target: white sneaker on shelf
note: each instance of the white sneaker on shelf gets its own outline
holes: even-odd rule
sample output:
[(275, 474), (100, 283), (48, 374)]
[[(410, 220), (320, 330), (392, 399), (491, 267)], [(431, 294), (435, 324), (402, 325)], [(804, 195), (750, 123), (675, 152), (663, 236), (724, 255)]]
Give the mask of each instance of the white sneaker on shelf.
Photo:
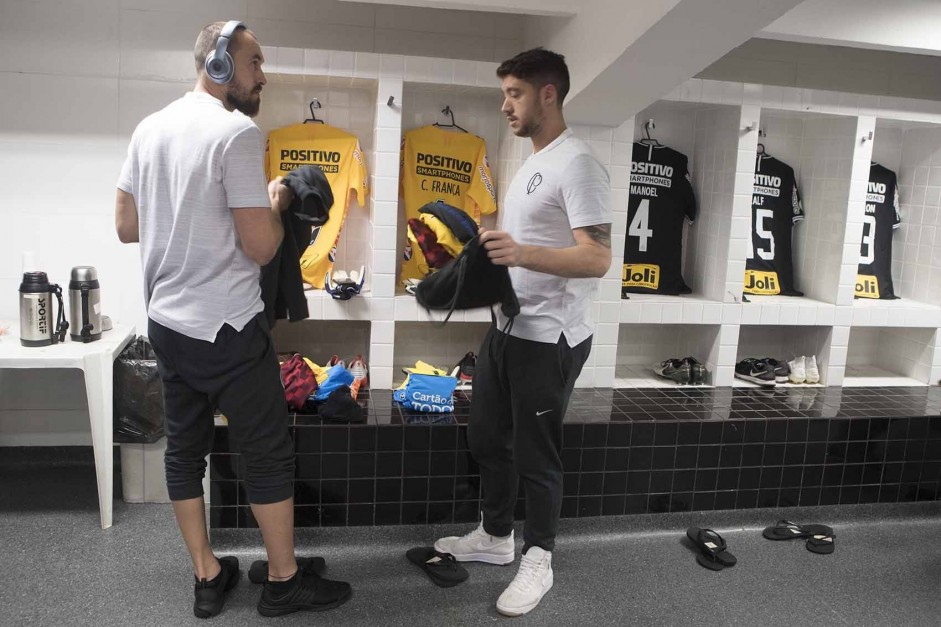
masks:
[(533, 545), (522, 557), (518, 573), (510, 584), (498, 599), (496, 606), (500, 613), (507, 616), (519, 616), (527, 613), (536, 607), (545, 594), (550, 590), (553, 584), (553, 572), (551, 566), (552, 553)]
[(815, 356), (811, 356), (805, 359), (806, 383), (811, 384), (819, 383), (820, 377), (816, 361)]
[(789, 379), (791, 383), (799, 384), (800, 383), (804, 383), (806, 379), (806, 375), (805, 358), (802, 356), (794, 359), (788, 362), (790, 369)]
[(493, 536), (485, 532), (482, 521), (476, 529), (461, 537), (452, 536), (438, 539), (433, 546), (437, 552), (450, 554), (459, 562), (475, 561), (498, 565), (506, 565), (512, 563), (515, 558), (514, 532), (505, 537)]

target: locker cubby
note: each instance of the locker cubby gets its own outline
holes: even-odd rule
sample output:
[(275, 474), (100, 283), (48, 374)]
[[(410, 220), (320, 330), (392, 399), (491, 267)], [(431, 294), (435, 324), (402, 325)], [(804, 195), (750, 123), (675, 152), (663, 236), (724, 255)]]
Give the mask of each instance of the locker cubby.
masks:
[(299, 353), (320, 365), (326, 364), (334, 354), (346, 362), (356, 355), (363, 355), (368, 364), (370, 360), (370, 348), (371, 323), (367, 321), (316, 321), (309, 320), (292, 323), (280, 320), (271, 331), (275, 346), (275, 350), (280, 353)]
[[(365, 155), (368, 173), (372, 176), (376, 166), (376, 149), (375, 142), (377, 87), (377, 81), (345, 77), (295, 76), (279, 75), (266, 86), (264, 101), (256, 122), (265, 135), (278, 128), (303, 122), (310, 117), (310, 103), (316, 98), (322, 107), (314, 109), (317, 119), (356, 136)], [(365, 267), (367, 271), (363, 294), (370, 294), (372, 285), (371, 275), (374, 237), (371, 216), (373, 209), (373, 188), (363, 206), (359, 205), (355, 196), (351, 198), (346, 218), (337, 245), (335, 269), (347, 272)], [(321, 298), (322, 294), (319, 290), (307, 296), (315, 301)]]
[(627, 388), (677, 387), (676, 383), (655, 374), (653, 367), (669, 357), (681, 359), (690, 356), (694, 357), (704, 364), (708, 372), (704, 385), (713, 385), (719, 354), (720, 325), (678, 325), (622, 324), (619, 335), (614, 387)]
[(892, 274), (894, 290), (899, 301), (858, 299), (854, 305), (884, 308), (892, 315), (901, 309), (908, 316), (910, 325), (925, 326), (939, 326), (941, 320), (941, 249), (938, 245), (941, 241), (941, 125), (899, 120), (877, 119), (871, 158), (897, 173), (900, 199), (901, 223), (893, 236)]
[[(820, 381), (817, 386), (827, 386), (832, 327), (822, 326), (807, 326), (743, 325), (740, 329), (735, 364), (746, 358), (772, 358), (782, 361), (788, 361), (798, 356), (808, 356), (815, 355), (820, 376)], [(753, 383), (735, 378), (732, 383), (736, 387), (761, 387)], [(788, 386), (807, 387), (809, 384), (795, 384), (785, 383), (778, 386)]]
[(414, 366), (417, 360), (421, 360), (439, 368), (445, 368), (450, 372), (468, 352), (477, 353), (490, 325), (489, 322), (467, 322), (459, 324), (443, 324), (432, 322), (396, 322), (395, 327), (395, 335), (393, 359), (393, 387), (400, 385), (406, 377), (401, 368)]
[[(401, 123), (402, 137), (408, 131), (435, 123), (450, 124), (452, 119), (441, 112), (449, 106), (454, 116), (454, 123), (472, 134), (480, 136), (486, 143), (487, 155), (495, 185), (499, 184), (500, 163), (496, 158), (500, 151), (501, 134), (505, 126), (505, 118), (501, 112), (502, 96), (494, 81), (495, 87), (491, 88), (456, 85), (443, 85), (428, 83), (406, 82), (403, 87), (403, 98)], [(407, 223), (404, 198), (400, 194), (398, 204), (398, 218), (396, 230), (396, 295), (406, 295), (405, 291), (398, 278), (405, 248)], [(500, 208), (498, 203), (498, 213), (482, 217), (482, 225), (493, 229)], [(462, 132), (456, 129), (445, 129), (458, 133)]]
[(935, 360), (938, 329), (918, 328), (874, 328), (855, 328), (851, 330), (843, 385), (847, 387), (854, 386), (917, 386), (930, 384), (937, 376), (932, 367)]
[[(662, 144), (686, 155), (697, 204), (696, 218), (692, 226), (684, 221), (682, 270), (684, 279), (692, 290), (692, 294), (681, 296), (650, 294), (630, 294), (630, 302), (637, 304), (648, 302), (674, 303), (693, 300), (723, 302), (731, 229), (741, 107), (732, 106), (658, 101), (634, 117), (634, 141), (646, 138), (644, 125), (653, 118), (656, 127), (650, 135)], [(623, 259), (623, 251), (615, 251), (615, 257)], [(631, 237), (629, 224), (626, 240)]]
[(842, 261), (858, 121), (856, 117), (767, 109), (762, 109), (760, 127), (765, 136), (759, 139), (767, 155), (774, 157), (793, 168), (802, 200), (805, 218), (794, 226), (792, 234), (794, 277), (796, 289), (805, 293), (804, 299), (791, 297), (748, 295), (748, 299), (761, 303), (779, 303), (816, 301), (836, 305)]

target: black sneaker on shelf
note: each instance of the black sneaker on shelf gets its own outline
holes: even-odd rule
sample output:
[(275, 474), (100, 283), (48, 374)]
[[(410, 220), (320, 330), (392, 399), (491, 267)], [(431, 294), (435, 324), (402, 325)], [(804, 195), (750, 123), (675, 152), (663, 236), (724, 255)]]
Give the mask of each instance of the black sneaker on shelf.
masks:
[(701, 385), (704, 384), (706, 376), (708, 372), (703, 364), (693, 357), (687, 357), (683, 359), (683, 363), (688, 363), (690, 368), (690, 378), (689, 383), (697, 385)]
[(781, 361), (771, 358), (761, 359), (770, 366), (774, 373), (776, 383), (787, 383), (790, 375), (790, 367), (786, 361)]
[[(322, 574), (325, 568), (325, 560), (321, 557), (297, 557), (296, 561), (298, 568), (305, 572), (312, 572), (316, 574)], [(249, 580), (254, 584), (262, 584), (268, 580), (268, 560), (257, 560), (252, 563), (248, 573)]]
[(685, 360), (675, 359), (671, 358), (663, 361), (654, 367), (656, 374), (662, 377), (670, 379), (680, 384), (689, 384), (691, 381), (691, 370), (690, 363)]
[(472, 352), (467, 352), (454, 369), (455, 375), (460, 385), (471, 385), (475, 371), (477, 356)]
[(208, 618), (218, 615), (222, 610), (226, 594), (239, 582), (240, 574), (238, 559), (233, 556), (227, 556), (218, 559), (221, 569), (219, 574), (213, 580), (201, 579), (196, 580), (194, 592), (195, 596), (193, 611), (196, 618)]
[(337, 608), (352, 597), (352, 589), (349, 583), (325, 579), (316, 573), (299, 569), (293, 578), (287, 582), (265, 582), (257, 608), (261, 615), (268, 617), (282, 616), (300, 611), (323, 611)]
[(763, 360), (754, 358), (746, 358), (736, 364), (734, 377), (760, 385), (770, 387), (775, 386), (775, 376), (774, 369), (767, 363)]

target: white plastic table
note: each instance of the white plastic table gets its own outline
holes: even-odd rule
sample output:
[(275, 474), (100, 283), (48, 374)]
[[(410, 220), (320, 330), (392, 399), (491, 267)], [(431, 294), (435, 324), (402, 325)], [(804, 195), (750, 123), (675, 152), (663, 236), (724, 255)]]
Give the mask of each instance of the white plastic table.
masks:
[(112, 330), (103, 332), (101, 339), (90, 343), (74, 342), (68, 337), (64, 343), (41, 347), (25, 347), (20, 344), (18, 328), (10, 328), (10, 333), (0, 336), (0, 368), (34, 369), (51, 368), (76, 368), (83, 371), (87, 397), (97, 477), (100, 517), (102, 530), (112, 526), (113, 489), (113, 361), (137, 334), (133, 325), (115, 324)]

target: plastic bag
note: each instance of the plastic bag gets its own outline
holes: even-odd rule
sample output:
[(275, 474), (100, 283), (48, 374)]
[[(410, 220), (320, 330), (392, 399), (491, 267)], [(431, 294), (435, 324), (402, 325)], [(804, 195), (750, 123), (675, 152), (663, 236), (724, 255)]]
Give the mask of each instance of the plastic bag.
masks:
[(164, 436), (164, 406), (162, 385), (157, 368), (156, 357), (147, 337), (139, 336), (123, 350), (114, 363), (114, 442), (119, 443), (152, 443)]

